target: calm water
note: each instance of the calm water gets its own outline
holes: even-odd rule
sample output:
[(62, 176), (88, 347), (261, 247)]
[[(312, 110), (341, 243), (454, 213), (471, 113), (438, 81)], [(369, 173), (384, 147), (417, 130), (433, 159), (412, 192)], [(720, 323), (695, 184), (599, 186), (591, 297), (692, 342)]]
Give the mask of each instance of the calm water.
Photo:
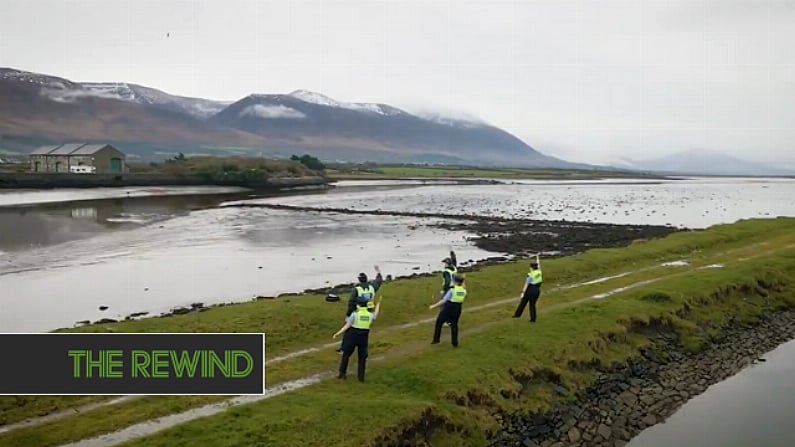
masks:
[(726, 380), (711, 387), (703, 394), (685, 404), (666, 422), (647, 429), (629, 443), (627, 447), (658, 447), (681, 446), (716, 447), (795, 447), (795, 432), (792, 428), (795, 421), (795, 340), (781, 346), (765, 356), (767, 362), (757, 364)]
[[(462, 261), (494, 255), (475, 248), (464, 238), (470, 235), (426, 228), (428, 220), (382, 216), (340, 215), (248, 208), (216, 208), (217, 204), (243, 201), (426, 212), (466, 213), (624, 223), (670, 224), (698, 228), (748, 217), (795, 215), (795, 180), (693, 179), (663, 182), (520, 182), (504, 185), (444, 185), (418, 186), (416, 182), (343, 182), (337, 189), (324, 193), (256, 198), (238, 190), (155, 188), (0, 193), (0, 253), (0, 332), (44, 331), (73, 325), (76, 321), (118, 318), (140, 311), (156, 313), (195, 302), (209, 303), (247, 300), (257, 295), (270, 295), (353, 281), (360, 270), (370, 273), (377, 262), (386, 274), (398, 275), (439, 269), (441, 258), (454, 248)], [(107, 311), (98, 311), (100, 305), (109, 306)]]

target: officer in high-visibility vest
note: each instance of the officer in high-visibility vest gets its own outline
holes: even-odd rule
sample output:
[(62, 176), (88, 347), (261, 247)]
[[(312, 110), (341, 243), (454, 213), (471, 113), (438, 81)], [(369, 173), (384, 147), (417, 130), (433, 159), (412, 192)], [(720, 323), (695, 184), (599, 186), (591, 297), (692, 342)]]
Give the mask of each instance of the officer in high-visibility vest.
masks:
[(536, 257), (536, 261), (530, 263), (530, 268), (522, 291), (521, 300), (512, 318), (519, 318), (523, 314), (525, 306), (529, 304), (530, 310), (530, 322), (536, 322), (537, 316), (537, 312), (536, 305), (541, 293), (541, 287), (543, 280), (538, 257)]
[(443, 306), (438, 315), (435, 325), (433, 337), (431, 344), (437, 344), (440, 342), (441, 330), (444, 323), (449, 323), (451, 331), (451, 342), (454, 347), (458, 347), (458, 324), (462, 311), (463, 303), (466, 297), (467, 292), (463, 285), (464, 277), (456, 273), (453, 277), (453, 285), (438, 302), (430, 306), (429, 309), (433, 309), (440, 306)]
[(453, 286), (453, 277), (457, 272), (457, 262), (455, 254), (451, 249), (450, 253), (450, 257), (446, 258), (442, 260), (444, 267), (442, 274), (442, 288), (440, 294), (440, 298), (444, 296), (449, 289)]
[[(359, 283), (353, 289), (349, 298), (346, 313), (346, 318), (350, 316), (357, 306), (357, 303), (361, 300), (367, 300), (369, 308), (373, 309), (373, 301), (375, 294), (379, 289), (383, 282), (383, 278), (378, 265), (375, 265), (376, 277), (372, 282), (368, 281), (368, 276), (364, 273), (359, 273), (358, 278)], [(342, 355), (342, 343), (336, 352)]]
[(343, 379), (347, 378), (347, 371), (349, 360), (355, 348), (358, 355), (357, 373), (357, 377), (360, 382), (364, 382), (366, 366), (366, 360), (368, 356), (369, 333), (372, 324), (377, 318), (380, 310), (381, 298), (379, 298), (378, 302), (373, 309), (367, 305), (373, 301), (363, 299), (358, 302), (355, 310), (346, 318), (346, 322), (340, 330), (332, 336), (336, 339), (341, 333), (345, 334), (342, 341), (342, 356), (339, 368), (338, 378)]

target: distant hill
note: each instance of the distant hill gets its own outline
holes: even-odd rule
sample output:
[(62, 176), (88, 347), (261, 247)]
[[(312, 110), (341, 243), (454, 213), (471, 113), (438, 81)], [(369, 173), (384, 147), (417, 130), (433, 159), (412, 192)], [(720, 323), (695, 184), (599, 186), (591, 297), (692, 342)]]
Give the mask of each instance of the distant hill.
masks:
[(640, 161), (624, 159), (621, 167), (632, 169), (649, 171), (666, 174), (694, 175), (769, 176), (790, 176), (795, 175), (795, 170), (776, 167), (744, 160), (727, 155), (717, 151), (694, 149), (654, 159)]
[(508, 132), (475, 119), (465, 119), (440, 116), (419, 116), (386, 104), (352, 103), (340, 102), (318, 93), (300, 90), (287, 94), (253, 94), (233, 102), (176, 96), (141, 85), (107, 82), (76, 82), (62, 78), (8, 68), (0, 68), (0, 148), (27, 151), (39, 145), (64, 141), (111, 142), (126, 152), (149, 158), (164, 154), (180, 152), (190, 153), (287, 156), (296, 153), (308, 153), (328, 161), (363, 162), (427, 162), (489, 166), (505, 166), (590, 169), (594, 166), (564, 161), (541, 153)]

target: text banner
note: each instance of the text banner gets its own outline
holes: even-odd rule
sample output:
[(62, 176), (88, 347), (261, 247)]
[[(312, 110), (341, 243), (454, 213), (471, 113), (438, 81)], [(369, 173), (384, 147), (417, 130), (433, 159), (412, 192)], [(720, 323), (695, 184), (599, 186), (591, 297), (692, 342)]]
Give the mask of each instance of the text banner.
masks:
[(16, 334), (0, 334), (0, 345), (3, 351), (3, 365), (0, 369), (0, 394), (23, 395), (137, 395), (239, 395), (262, 394), (264, 389), (265, 334), (237, 333), (178, 333), (160, 334), (144, 333)]

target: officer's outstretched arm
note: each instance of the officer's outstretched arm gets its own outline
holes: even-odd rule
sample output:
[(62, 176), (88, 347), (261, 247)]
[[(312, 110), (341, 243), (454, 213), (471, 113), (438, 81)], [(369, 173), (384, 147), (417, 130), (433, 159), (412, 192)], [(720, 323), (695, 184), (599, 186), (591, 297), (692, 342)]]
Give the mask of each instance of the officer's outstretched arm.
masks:
[(340, 334), (344, 332), (349, 328), (351, 327), (351, 326), (350, 322), (346, 320), (345, 324), (332, 336), (333, 339), (337, 338)]

